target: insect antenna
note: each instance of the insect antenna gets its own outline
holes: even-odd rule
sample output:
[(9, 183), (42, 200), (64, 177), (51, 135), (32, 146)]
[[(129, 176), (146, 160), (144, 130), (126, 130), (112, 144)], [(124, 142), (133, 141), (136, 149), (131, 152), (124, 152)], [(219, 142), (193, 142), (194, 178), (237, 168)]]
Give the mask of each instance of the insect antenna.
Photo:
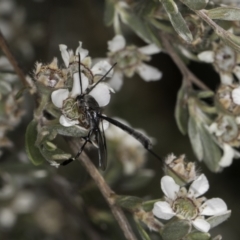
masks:
[(91, 89), (89, 89), (86, 91), (88, 95), (100, 82), (102, 82), (104, 79), (111, 71), (116, 65), (118, 63), (114, 63), (112, 66), (104, 75)]
[(79, 73), (80, 84), (81, 96), (83, 93), (82, 84), (81, 71), (81, 57), (80, 53), (78, 53), (79, 63), (78, 67)]
[(99, 117), (122, 129), (124, 131), (131, 135), (133, 137), (141, 143), (146, 150), (150, 153), (157, 159), (163, 163), (164, 163), (163, 159), (159, 156), (153, 151), (151, 150), (152, 146), (150, 139), (140, 132), (133, 129), (133, 128), (126, 126), (128, 125), (123, 124), (120, 122), (116, 120), (100, 114), (98, 114)]

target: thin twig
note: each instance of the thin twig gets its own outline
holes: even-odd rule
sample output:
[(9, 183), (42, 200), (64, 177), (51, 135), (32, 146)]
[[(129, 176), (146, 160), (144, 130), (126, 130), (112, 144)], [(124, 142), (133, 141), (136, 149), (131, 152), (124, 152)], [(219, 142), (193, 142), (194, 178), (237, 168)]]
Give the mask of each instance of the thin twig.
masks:
[[(121, 208), (115, 205), (114, 199), (111, 197), (115, 194), (114, 193), (107, 184), (104, 179), (95, 166), (85, 153), (83, 152), (81, 156), (81, 158), (78, 158), (81, 163), (93, 179), (104, 197), (109, 205), (112, 212), (114, 216), (122, 230), (124, 234), (126, 239), (131, 240), (137, 240), (137, 239), (132, 230), (130, 225)], [(77, 153), (79, 149), (79, 147), (77, 142), (73, 140), (66, 140), (69, 142), (70, 146), (75, 153)]]
[(25, 75), (21, 68), (20, 68), (18, 63), (16, 59), (13, 55), (3, 35), (1, 31), (0, 32), (0, 48), (1, 48), (3, 52), (6, 56), (13, 67), (16, 73), (22, 82), (25, 86), (28, 86), (28, 84), (26, 80)]
[(179, 69), (188, 85), (190, 86), (193, 83), (200, 88), (204, 90), (209, 90), (211, 89), (207, 86), (199, 79), (189, 70), (181, 59), (175, 51), (172, 46), (169, 37), (165, 35), (167, 34), (160, 33), (160, 37), (162, 41), (162, 43), (167, 52), (175, 63)]

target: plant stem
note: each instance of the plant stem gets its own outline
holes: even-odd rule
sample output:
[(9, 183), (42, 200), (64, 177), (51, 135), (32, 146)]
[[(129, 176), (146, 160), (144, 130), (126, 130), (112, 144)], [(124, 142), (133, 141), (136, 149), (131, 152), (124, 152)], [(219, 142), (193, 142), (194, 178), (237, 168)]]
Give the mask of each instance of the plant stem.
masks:
[(163, 45), (167, 52), (175, 63), (179, 69), (182, 74), (184, 79), (189, 87), (190, 85), (191, 87), (192, 83), (193, 83), (200, 88), (204, 90), (209, 90), (211, 89), (207, 86), (199, 79), (189, 70), (181, 59), (175, 51), (172, 46), (170, 38), (165, 34), (164, 33), (160, 33), (160, 37)]
[[(84, 152), (81, 154), (81, 158), (77, 158), (85, 168), (95, 182), (104, 197), (108, 204), (113, 214), (124, 234), (126, 239), (131, 240), (137, 240), (137, 239), (132, 230), (130, 225), (121, 208), (115, 205), (114, 199), (112, 197), (115, 193), (111, 190), (98, 170), (86, 154)], [(74, 139), (68, 139), (67, 141), (69, 142), (70, 146), (75, 153), (77, 153), (79, 149), (79, 147), (77, 143)]]
[(28, 87), (28, 84), (25, 78), (25, 75), (21, 68), (20, 68), (18, 63), (16, 59), (13, 55), (1, 31), (0, 32), (0, 48), (1, 48), (3, 52), (6, 56), (13, 67), (16, 73), (22, 82), (24, 86)]

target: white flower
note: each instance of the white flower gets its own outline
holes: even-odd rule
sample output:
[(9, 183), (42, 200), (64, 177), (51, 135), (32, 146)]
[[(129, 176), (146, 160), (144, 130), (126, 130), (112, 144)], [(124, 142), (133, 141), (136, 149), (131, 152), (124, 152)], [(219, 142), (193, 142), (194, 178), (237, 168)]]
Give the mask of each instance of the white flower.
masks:
[(232, 98), (234, 103), (238, 105), (240, 105), (240, 87), (235, 88), (232, 92)]
[(122, 35), (116, 35), (112, 40), (108, 42), (108, 49), (109, 51), (108, 56), (111, 63), (117, 63), (115, 72), (112, 78), (109, 83), (115, 90), (119, 90), (121, 88), (123, 80), (123, 73), (128, 77), (132, 77), (136, 71), (145, 81), (155, 81), (161, 79), (162, 73), (156, 68), (143, 63), (143, 61), (147, 61), (151, 60), (150, 55), (155, 54), (160, 52), (160, 50), (155, 44), (151, 44), (144, 47), (138, 48), (135, 46), (126, 46), (126, 41)]
[(237, 65), (240, 63), (238, 53), (234, 51), (231, 47), (230, 47), (226, 45), (215, 46), (215, 44), (212, 51), (210, 50), (202, 52), (198, 55), (199, 60), (209, 63), (213, 63), (214, 66), (216, 70), (220, 75), (221, 81), (222, 83), (227, 85), (232, 84), (234, 79), (233, 74), (240, 80), (240, 66)]
[(239, 158), (240, 156), (240, 152), (239, 152), (232, 147), (233, 146), (239, 146), (240, 143), (238, 139), (239, 131), (237, 122), (238, 118), (235, 118), (227, 115), (223, 115), (225, 116), (220, 117), (208, 127), (207, 128), (210, 133), (215, 135), (219, 144), (223, 151), (223, 154), (218, 164), (222, 167), (227, 167), (231, 165), (234, 158)]
[[(60, 124), (61, 124), (66, 127), (67, 127), (79, 124), (79, 119), (80, 117), (76, 98), (77, 96), (82, 94), (86, 94), (86, 90), (89, 86), (88, 78), (82, 73), (81, 72), (81, 77), (82, 87), (81, 89), (79, 73), (77, 72), (73, 74), (73, 86), (71, 92), (67, 89), (59, 89), (55, 91), (52, 92), (51, 97), (53, 103), (57, 108), (61, 108), (63, 114), (61, 116), (59, 120)], [(92, 96), (97, 102), (100, 108), (101, 107), (105, 106), (109, 103), (110, 99), (110, 92), (111, 90), (106, 84), (102, 83), (98, 83), (96, 87), (91, 91), (88, 94)]]
[(17, 219), (17, 218), (16, 214), (12, 211), (13, 210), (7, 207), (3, 207), (5, 208), (1, 208), (0, 213), (0, 226), (3, 228), (9, 228), (13, 227)]
[[(135, 139), (135, 138), (118, 127), (114, 126), (115, 125), (110, 125), (110, 126), (105, 133), (107, 139), (115, 143), (116, 147), (116, 150), (118, 154), (118, 157), (122, 164), (124, 174), (128, 175), (132, 175), (136, 173), (138, 171), (137, 170), (141, 169), (144, 164), (146, 161), (146, 150), (139, 141)], [(127, 126), (131, 126), (127, 122), (123, 120), (118, 118), (113, 118), (120, 122), (126, 125)], [(142, 130), (136, 129), (135, 130), (143, 133), (146, 137), (146, 135)], [(147, 174), (151, 174), (149, 169)]]
[[(98, 62), (93, 66), (91, 66), (92, 64), (91, 58), (88, 55), (88, 50), (82, 48), (82, 42), (79, 42), (79, 46), (76, 50), (75, 53), (71, 50), (67, 50), (67, 46), (63, 44), (60, 44), (59, 46), (64, 63), (67, 68), (73, 63), (77, 63), (77, 66), (74, 66), (73, 72), (79, 71), (78, 70), (79, 60), (79, 56), (80, 54), (81, 69), (84, 73), (89, 79), (91, 84), (94, 82), (98, 82), (96, 81), (100, 78), (94, 79), (96, 76), (100, 76), (100, 77), (104, 75), (110, 70), (111, 66), (107, 61), (103, 60)], [(107, 77), (111, 77), (113, 74), (113, 69), (108, 73)]]
[(213, 198), (207, 201), (204, 197), (198, 198), (202, 195), (209, 189), (209, 184), (207, 179), (203, 173), (190, 185), (188, 192), (185, 187), (180, 188), (180, 186), (176, 184), (172, 177), (168, 176), (164, 176), (161, 180), (161, 187), (166, 197), (165, 196), (166, 201), (159, 201), (154, 204), (153, 213), (156, 217), (166, 220), (168, 220), (175, 216), (191, 221), (192, 225), (198, 230), (202, 232), (208, 232), (210, 229), (210, 224), (206, 221), (204, 216), (220, 216), (227, 212), (227, 208), (226, 204), (222, 199), (218, 198)]

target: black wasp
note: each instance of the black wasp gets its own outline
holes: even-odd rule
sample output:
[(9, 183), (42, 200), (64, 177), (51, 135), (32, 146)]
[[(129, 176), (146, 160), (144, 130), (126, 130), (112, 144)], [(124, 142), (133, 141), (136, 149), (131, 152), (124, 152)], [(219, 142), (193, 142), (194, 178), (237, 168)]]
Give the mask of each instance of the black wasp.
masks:
[(150, 149), (152, 145), (150, 140), (145, 136), (141, 133), (112, 118), (102, 115), (102, 110), (98, 103), (93, 96), (89, 95), (89, 94), (99, 83), (103, 81), (114, 67), (116, 63), (112, 66), (100, 80), (94, 85), (86, 89), (86, 90), (83, 94), (82, 86), (80, 53), (79, 55), (79, 63), (78, 67), (80, 83), (80, 88), (81, 94), (76, 97), (76, 101), (79, 109), (84, 117), (84, 121), (90, 130), (86, 137), (82, 137), (85, 141), (78, 152), (74, 158), (71, 158), (61, 163), (61, 165), (66, 165), (73, 161), (80, 156), (85, 147), (88, 142), (93, 144), (92, 139), (98, 145), (99, 167), (103, 170), (105, 170), (107, 166), (107, 148), (103, 125), (103, 119), (114, 125), (120, 128), (124, 131), (131, 135), (143, 145), (143, 147), (151, 153), (160, 160), (162, 159), (152, 151)]

